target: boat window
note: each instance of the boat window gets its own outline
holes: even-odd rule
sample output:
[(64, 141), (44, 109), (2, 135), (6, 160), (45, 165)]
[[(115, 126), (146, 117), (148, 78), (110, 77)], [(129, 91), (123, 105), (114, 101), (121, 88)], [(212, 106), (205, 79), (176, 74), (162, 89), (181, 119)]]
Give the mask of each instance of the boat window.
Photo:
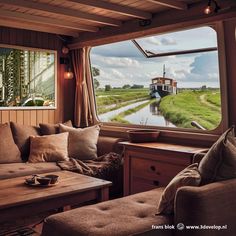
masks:
[[(176, 128), (185, 128), (211, 130), (217, 128), (221, 120), (221, 100), (217, 40), (216, 32), (210, 27), (200, 27), (195, 29), (176, 32), (138, 39), (134, 41), (127, 41), (99, 46), (92, 48), (90, 56), (96, 101), (98, 117), (100, 121), (117, 123), (127, 125), (158, 126)], [(145, 56), (143, 52), (150, 51), (149, 56)], [(156, 56), (159, 53), (166, 53), (166, 55)], [(141, 45), (144, 49), (140, 50)], [(138, 47), (136, 43), (140, 44)]]

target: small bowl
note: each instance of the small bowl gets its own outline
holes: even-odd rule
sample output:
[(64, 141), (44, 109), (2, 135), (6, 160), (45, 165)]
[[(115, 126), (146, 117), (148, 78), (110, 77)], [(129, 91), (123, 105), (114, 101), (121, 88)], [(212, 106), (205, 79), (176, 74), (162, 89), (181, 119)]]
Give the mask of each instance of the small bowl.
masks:
[(155, 142), (159, 136), (160, 135), (160, 131), (154, 130), (131, 130), (126, 132), (128, 132), (128, 135), (131, 142), (137, 143), (148, 142)]
[(59, 176), (57, 175), (52, 175), (54, 174), (50, 175), (46, 175), (45, 177), (50, 179), (50, 184), (54, 184), (57, 183)]
[(39, 176), (41, 177), (37, 177), (36, 180), (42, 185), (49, 185), (51, 181), (51, 178), (43, 177)]

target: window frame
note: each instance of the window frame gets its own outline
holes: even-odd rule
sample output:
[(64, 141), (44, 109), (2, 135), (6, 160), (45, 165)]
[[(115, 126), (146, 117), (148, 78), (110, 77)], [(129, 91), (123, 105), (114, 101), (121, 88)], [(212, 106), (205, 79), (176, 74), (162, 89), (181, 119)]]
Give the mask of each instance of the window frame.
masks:
[[(187, 128), (175, 127), (169, 127), (148, 125), (132, 124), (126, 124), (111, 122), (104, 122), (100, 121), (97, 112), (97, 105), (94, 86), (93, 85), (93, 77), (91, 73), (94, 98), (95, 109), (96, 113), (95, 122), (102, 124), (102, 130), (107, 133), (121, 137), (127, 137), (126, 132), (131, 129), (157, 129), (161, 131), (163, 137), (168, 139), (179, 138), (187, 139), (197, 141), (203, 141), (203, 140), (211, 142), (216, 140), (219, 135), (227, 129), (229, 125), (228, 112), (227, 82), (226, 60), (225, 49), (224, 26), (222, 21), (218, 21), (210, 24), (194, 24), (188, 27), (181, 27), (171, 31), (166, 31), (162, 33), (167, 33), (174, 32), (196, 28), (203, 27), (209, 27), (213, 28), (216, 32), (217, 42), (218, 55), (219, 71), (219, 81), (221, 97), (221, 121), (215, 129), (211, 130), (204, 130)], [(143, 34), (139, 37), (147, 37), (152, 35), (143, 35)], [(160, 35), (160, 32), (156, 33)], [(205, 50), (204, 48), (200, 50)], [(93, 66), (90, 64), (91, 68)]]

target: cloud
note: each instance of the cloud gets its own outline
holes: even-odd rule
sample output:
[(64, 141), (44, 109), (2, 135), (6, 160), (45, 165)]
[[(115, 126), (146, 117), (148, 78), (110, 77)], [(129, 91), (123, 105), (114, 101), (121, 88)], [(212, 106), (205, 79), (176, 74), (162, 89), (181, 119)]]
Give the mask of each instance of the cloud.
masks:
[(153, 36), (151, 37), (150, 37), (143, 39), (142, 42), (144, 40), (144, 42), (150, 44), (155, 45), (159, 45), (157, 46), (161, 45), (161, 44), (160, 40)]
[(166, 37), (164, 38), (162, 38), (161, 41), (161, 45), (176, 45), (177, 43), (173, 38), (167, 37), (169, 38)]

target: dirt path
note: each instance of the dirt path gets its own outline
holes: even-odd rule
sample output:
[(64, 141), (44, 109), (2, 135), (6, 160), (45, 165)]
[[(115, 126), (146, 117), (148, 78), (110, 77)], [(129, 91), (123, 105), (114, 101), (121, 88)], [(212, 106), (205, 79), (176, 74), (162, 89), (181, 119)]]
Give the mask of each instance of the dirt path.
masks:
[(200, 101), (202, 104), (207, 106), (210, 107), (215, 110), (220, 111), (220, 108), (213, 104), (207, 101), (206, 96), (206, 94), (204, 94), (199, 97), (200, 99)]

